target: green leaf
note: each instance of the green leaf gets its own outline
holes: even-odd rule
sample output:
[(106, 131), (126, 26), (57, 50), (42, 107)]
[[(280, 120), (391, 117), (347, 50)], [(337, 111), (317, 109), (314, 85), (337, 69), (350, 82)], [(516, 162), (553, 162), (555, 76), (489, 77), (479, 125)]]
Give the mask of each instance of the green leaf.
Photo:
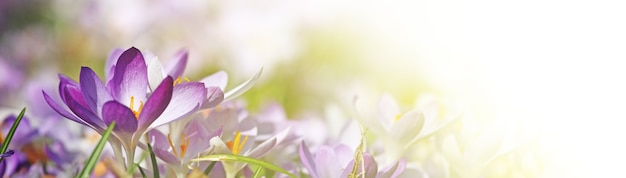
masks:
[(83, 178), (88, 178), (90, 175), (98, 160), (107, 141), (111, 134), (113, 129), (115, 126), (115, 121), (113, 121), (108, 127), (106, 131), (103, 134), (95, 148), (89, 158), (84, 167), (78, 176), (78, 177)]
[(143, 169), (139, 164), (135, 163), (134, 165), (138, 168), (139, 168), (139, 170), (143, 178), (146, 178), (147, 176), (146, 177), (145, 173)]
[(150, 156), (153, 169), (154, 177), (154, 178), (158, 178), (160, 177), (158, 167), (156, 158), (152, 148), (149, 142), (147, 142), (148, 149)]
[(263, 175), (261, 175), (262, 169), (264, 167), (259, 166), (258, 167), (252, 176), (252, 178), (259, 178)]
[(212, 162), (211, 162), (209, 166), (204, 170), (204, 174), (207, 175), (209, 175), (210, 172), (216, 164), (218, 162), (214, 161)]
[[(6, 138), (3, 143), (1, 148), (0, 149), (0, 154), (2, 154), (6, 153), (9, 145), (16, 130), (24, 115), (26, 108), (23, 108), (13, 124), (8, 133)], [(0, 157), (0, 162), (3, 161), (3, 157)]]
[(280, 172), (289, 176), (293, 178), (297, 177), (293, 174), (277, 166), (267, 162), (258, 159), (241, 156), (237, 155), (223, 154), (216, 154), (212, 155), (209, 155), (194, 159), (190, 160), (193, 161), (230, 161), (243, 162), (256, 165), (261, 167), (279, 172)]

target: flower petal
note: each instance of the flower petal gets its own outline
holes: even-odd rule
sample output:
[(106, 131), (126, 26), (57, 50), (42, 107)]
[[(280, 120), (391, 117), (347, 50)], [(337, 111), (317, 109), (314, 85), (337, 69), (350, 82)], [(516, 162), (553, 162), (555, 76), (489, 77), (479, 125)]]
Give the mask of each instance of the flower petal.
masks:
[(103, 104), (107, 101), (112, 100), (112, 98), (104, 86), (104, 85), (100, 79), (92, 69), (87, 67), (82, 67), (80, 74), (80, 87), (87, 104), (91, 110), (96, 111), (100, 116), (101, 114)]
[(113, 97), (122, 104), (130, 105), (131, 97), (134, 97), (134, 105), (139, 106), (141, 102), (145, 101), (148, 84), (147, 71), (147, 67), (141, 52), (133, 47), (122, 53), (117, 62), (115, 68), (115, 73), (111, 81), (107, 85)]
[(71, 86), (66, 86), (63, 90), (66, 103), (69, 109), (77, 116), (86, 123), (92, 126), (97, 130), (95, 131), (100, 131), (104, 130), (104, 124), (102, 120), (92, 111), (85, 107), (86, 106), (75, 98), (82, 100), (82, 95), (79, 91), (79, 89)]
[(340, 177), (344, 168), (345, 165), (340, 165), (336, 157), (337, 156), (333, 149), (327, 146), (324, 146), (320, 147), (315, 156), (314, 162), (315, 160), (318, 175), (322, 178), (331, 177)]
[[(356, 176), (357, 175), (363, 175), (363, 177), (376, 177), (377, 175), (378, 170), (377, 165), (373, 157), (368, 153), (363, 153), (363, 160), (362, 158), (363, 163), (358, 165), (356, 170), (357, 170)], [(346, 167), (343, 172), (341, 177), (347, 177), (351, 174), (355, 164), (355, 160), (352, 160)], [(364, 169), (360, 165), (364, 165)]]
[(394, 138), (399, 143), (407, 144), (414, 138), (418, 135), (423, 127), (424, 123), (424, 115), (420, 112), (416, 110), (412, 110), (402, 116), (397, 122), (392, 124), (391, 130), (389, 130), (391, 138)]
[(397, 114), (401, 114), (400, 113), (399, 107), (396, 101), (391, 95), (387, 94), (383, 94), (380, 99), (378, 103), (378, 118), (380, 122), (387, 131), (390, 131), (391, 124), (393, 123), (395, 119)]
[(188, 82), (174, 86), (170, 103), (162, 114), (151, 124), (149, 128), (153, 128), (173, 121), (188, 115), (195, 112), (199, 108), (205, 98), (201, 96), (206, 96), (206, 90), (203, 83), (196, 82)]
[[(277, 144), (277, 140), (276, 137), (274, 137), (263, 142), (248, 152), (244, 154), (245, 156), (255, 158), (259, 158), (263, 156), (273, 149), (276, 145)], [(253, 143), (246, 143), (250, 145)]]
[(168, 76), (161, 83), (155, 90), (145, 104), (144, 107), (139, 116), (139, 124), (142, 129), (148, 128), (166, 109), (170, 103), (172, 98), (173, 92), (173, 79)]
[(205, 86), (215, 86), (219, 87), (222, 91), (224, 91), (228, 81), (228, 75), (226, 72), (222, 71), (219, 71), (199, 81), (205, 84)]
[(170, 151), (171, 147), (168, 142), (169, 142), (166, 136), (159, 131), (155, 129), (148, 132), (148, 136), (151, 142), (152, 147), (155, 154), (158, 157), (162, 160), (170, 164), (179, 164), (181, 160), (177, 157)]
[(64, 75), (60, 74), (58, 76), (60, 81), (59, 84), (58, 88), (59, 94), (61, 98), (61, 99), (65, 104), (65, 97), (64, 88), (67, 86), (73, 86), (77, 88), (80, 88), (80, 86), (74, 81), (68, 77)]
[(107, 59), (105, 63), (105, 77), (107, 82), (111, 80), (113, 75), (114, 75), (115, 69), (114, 69), (116, 62), (117, 64), (118, 59), (120, 56), (124, 51), (125, 50), (118, 48), (116, 48), (112, 50)]
[(202, 106), (201, 109), (205, 109), (212, 108), (216, 106), (221, 103), (224, 99), (224, 94), (221, 89), (220, 89), (217, 87), (208, 87), (207, 90), (207, 99), (204, 101)]
[(154, 58), (149, 62), (147, 67), (149, 83), (149, 86), (151, 90), (152, 91), (156, 90), (156, 89), (161, 82), (166, 76), (163, 70), (163, 68), (161, 64), (158, 59), (159, 58)]
[(44, 98), (44, 99), (51, 108), (55, 111), (62, 116), (80, 124), (91, 127), (90, 125), (86, 123), (82, 120), (78, 118), (73, 114), (68, 111), (56, 102), (44, 91), (42, 91)]
[(237, 97), (241, 95), (251, 88), (256, 82), (260, 76), (263, 70), (262, 67), (255, 75), (245, 82), (235, 87), (224, 94), (224, 101), (228, 101)]
[(182, 49), (175, 55), (174, 60), (171, 60), (169, 64), (168, 62), (167, 69), (168, 75), (171, 76), (176, 79), (176, 78), (181, 77), (187, 64), (188, 58), (188, 50), (184, 49)]
[(398, 177), (403, 173), (405, 168), (406, 168), (406, 160), (403, 158), (396, 162), (392, 165), (389, 166), (380, 171), (380, 173), (375, 177), (380, 178), (394, 178)]
[(116, 127), (115, 125), (114, 131), (119, 132), (130, 134), (134, 133), (137, 129), (138, 124), (135, 116), (133, 112), (129, 108), (122, 104), (116, 101), (109, 101), (104, 104), (102, 113), (104, 122), (109, 126), (114, 120), (116, 123)]
[(319, 177), (317, 174), (317, 172), (316, 165), (314, 161), (313, 156), (310, 152), (304, 141), (303, 140), (299, 147), (299, 155), (303, 166), (308, 170), (309, 174), (311, 174), (312, 177)]

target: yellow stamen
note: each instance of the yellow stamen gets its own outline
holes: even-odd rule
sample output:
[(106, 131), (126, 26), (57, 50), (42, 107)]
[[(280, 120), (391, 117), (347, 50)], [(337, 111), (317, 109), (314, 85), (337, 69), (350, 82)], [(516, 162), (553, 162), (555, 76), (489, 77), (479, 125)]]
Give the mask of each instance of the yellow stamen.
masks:
[(402, 114), (397, 114), (395, 117), (393, 122), (395, 123), (399, 121), (402, 117)]
[(168, 134), (168, 141), (170, 145), (170, 146), (172, 149), (175, 155), (179, 155), (178, 154), (174, 145), (171, 139), (170, 134)]
[(98, 162), (95, 167), (93, 173), (96, 177), (100, 177), (105, 175), (108, 171), (108, 169), (104, 162)]
[(134, 96), (131, 96), (130, 103), (130, 108), (134, 115), (135, 115), (136, 119), (138, 119), (141, 112), (144, 106), (144, 104), (141, 100), (140, 102), (140, 105), (137, 111), (136, 109), (135, 111), (134, 106)]
[(242, 142), (241, 139), (241, 135), (240, 131), (237, 131), (235, 136), (234, 141), (226, 143), (228, 148), (232, 151), (233, 154), (237, 155), (241, 152), (247, 141), (249, 136), (245, 136)]
[(184, 83), (183, 82), (183, 81), (187, 82), (191, 82), (190, 81), (189, 79), (185, 77), (185, 78), (178, 77), (173, 83), (174, 86), (178, 84)]

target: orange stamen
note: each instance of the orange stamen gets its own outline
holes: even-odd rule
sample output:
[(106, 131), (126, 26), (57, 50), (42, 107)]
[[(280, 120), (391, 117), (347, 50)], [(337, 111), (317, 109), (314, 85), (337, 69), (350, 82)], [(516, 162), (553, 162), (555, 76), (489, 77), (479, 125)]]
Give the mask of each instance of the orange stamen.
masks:
[(173, 83), (174, 86), (178, 84), (180, 84), (184, 82), (182, 81), (189, 82), (191, 81), (189, 79), (185, 77), (186, 78), (182, 78), (179, 76)]
[(171, 139), (170, 134), (168, 134), (168, 141), (170, 145), (170, 146), (172, 149), (175, 155), (179, 155), (178, 154), (174, 145)]
[(186, 139), (186, 136), (183, 132), (182, 137), (180, 148), (181, 153), (180, 154), (180, 158), (182, 159), (185, 155), (188, 148), (188, 146), (190, 141), (187, 137)]
[(135, 111), (134, 106), (134, 96), (131, 96), (130, 103), (130, 108), (134, 115), (135, 115), (136, 119), (139, 119), (139, 116), (144, 106), (144, 104), (141, 100), (140, 102), (140, 105), (137, 111), (136, 109)]

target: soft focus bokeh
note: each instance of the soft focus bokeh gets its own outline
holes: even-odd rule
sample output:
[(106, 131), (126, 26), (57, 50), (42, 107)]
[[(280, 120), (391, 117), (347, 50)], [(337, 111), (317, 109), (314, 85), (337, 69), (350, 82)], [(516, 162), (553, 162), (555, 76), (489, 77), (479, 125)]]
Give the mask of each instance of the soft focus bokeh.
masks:
[[(493, 159), (482, 162), (478, 159), (456, 158), (445, 153), (446, 137), (423, 141), (407, 151), (408, 160), (432, 177), (463, 176), (477, 170), (485, 177), (617, 177), (626, 176), (622, 169), (626, 157), (625, 130), (626, 86), (626, 32), (626, 4), (618, 1), (574, 1), (552, 0), (543, 1), (447, 0), (386, 1), (372, 0), (195, 0), (185, 1), (163, 0), (114, 1), (38, 0), (2, 0), (0, 4), (0, 100), (2, 118), (9, 113), (17, 113), (20, 108), (33, 105), (28, 93), (57, 88), (57, 73), (63, 73), (77, 80), (81, 66), (90, 66), (99, 74), (104, 74), (105, 61), (111, 49), (135, 47), (158, 57), (161, 62), (168, 63), (179, 49), (189, 49), (189, 60), (185, 77), (196, 80), (220, 70), (229, 72), (229, 83), (241, 83), (263, 67), (263, 73), (257, 84), (240, 98), (254, 114), (276, 103), (284, 107), (288, 118), (329, 120), (361, 117), (353, 114), (354, 103), (388, 94), (397, 100), (402, 111), (408, 111), (426, 97), (440, 102), (440, 112), (462, 112), (462, 122), (449, 127), (445, 132), (456, 136), (462, 150), (472, 148), (471, 141), (493, 138), (500, 145), (492, 149), (487, 145), (475, 145), (473, 149), (494, 151)], [(319, 134), (332, 135), (330, 129)]]

